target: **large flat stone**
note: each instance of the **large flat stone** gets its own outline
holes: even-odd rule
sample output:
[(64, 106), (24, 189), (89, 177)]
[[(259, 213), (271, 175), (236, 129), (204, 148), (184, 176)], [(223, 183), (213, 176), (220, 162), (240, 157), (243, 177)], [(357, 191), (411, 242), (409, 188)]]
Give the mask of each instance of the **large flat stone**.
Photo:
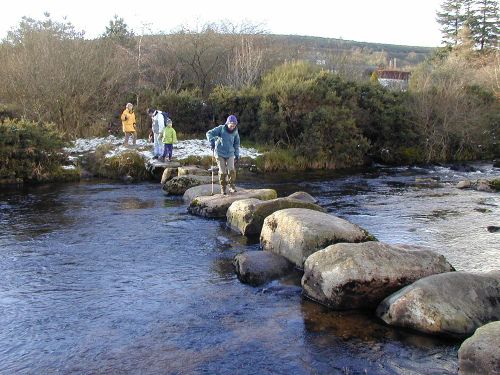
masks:
[(187, 189), (183, 195), (183, 200), (189, 204), (193, 199), (203, 196), (211, 196), (215, 194), (220, 194), (221, 190), (220, 186), (216, 177), (214, 184), (204, 184), (196, 186), (190, 187), (192, 188)]
[(263, 249), (283, 256), (292, 262), (299, 268), (303, 268), (304, 260), (313, 253), (330, 245), (342, 242), (363, 242), (376, 239), (365, 230), (356, 225), (338, 217), (322, 212), (301, 208), (290, 208), (277, 211), (265, 218), (260, 237), (260, 242)]
[(379, 242), (371, 241), (362, 243), (341, 243), (332, 245), (309, 256), (304, 265), (304, 275), (302, 279), (302, 284), (304, 295), (309, 298), (336, 310), (357, 309), (375, 309), (382, 300), (396, 291), (423, 277), (439, 273), (452, 271), (453, 267), (448, 263), (444, 257), (426, 248), (404, 245), (391, 245)]
[(178, 176), (189, 175), (199, 175), (206, 176), (210, 175), (210, 172), (205, 169), (195, 166), (182, 166), (178, 168)]
[(185, 191), (194, 186), (205, 184), (209, 183), (211, 180), (211, 176), (189, 175), (184, 175), (175, 177), (166, 182), (162, 187), (163, 191), (168, 194), (175, 195), (184, 195)]
[(229, 206), (234, 202), (242, 199), (255, 198), (263, 200), (275, 199), (277, 195), (276, 191), (272, 189), (240, 189), (238, 192), (226, 195), (200, 196), (192, 200), (188, 208), (188, 211), (193, 214), (206, 217), (217, 218), (225, 218)]
[(227, 223), (230, 228), (246, 236), (259, 235), (265, 218), (276, 211), (289, 208), (302, 208), (326, 212), (323, 208), (313, 203), (286, 197), (264, 201), (256, 199), (247, 199), (234, 202), (229, 208), (227, 212)]

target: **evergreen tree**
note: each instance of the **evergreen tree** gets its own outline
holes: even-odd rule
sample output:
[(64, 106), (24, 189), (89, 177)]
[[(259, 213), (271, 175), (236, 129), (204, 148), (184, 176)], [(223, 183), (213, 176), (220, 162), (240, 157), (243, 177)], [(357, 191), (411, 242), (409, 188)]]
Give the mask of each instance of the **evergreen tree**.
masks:
[(114, 40), (120, 44), (125, 45), (129, 44), (134, 35), (133, 32), (129, 31), (128, 27), (123, 18), (119, 17), (115, 14), (112, 20), (109, 21), (109, 25), (106, 28), (104, 34), (103, 32), (103, 37), (108, 38)]
[(498, 40), (500, 32), (499, 27), (499, 8), (497, 0), (476, 0), (477, 10), (477, 23), (476, 27), (471, 28), (475, 39), (478, 45), (480, 50), (498, 47)]
[(437, 22), (441, 25), (441, 29), (443, 39), (442, 42), (446, 45), (456, 45), (457, 43), (458, 32), (462, 27), (464, 23), (464, 19), (462, 11), (463, 4), (463, 0), (445, 0), (441, 5), (441, 11), (437, 11)]
[(463, 0), (462, 11), (462, 16), (463, 24), (466, 28), (467, 26), (473, 35), (478, 28), (479, 17), (477, 13), (477, 9), (475, 6), (475, 2), (478, 0)]

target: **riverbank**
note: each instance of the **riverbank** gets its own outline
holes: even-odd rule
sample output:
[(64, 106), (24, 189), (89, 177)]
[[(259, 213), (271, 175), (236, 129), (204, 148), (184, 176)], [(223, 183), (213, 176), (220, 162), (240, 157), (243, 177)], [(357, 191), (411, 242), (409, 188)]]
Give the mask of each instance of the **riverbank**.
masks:
[[(144, 139), (138, 139), (136, 145), (124, 146), (123, 139), (111, 135), (106, 137), (83, 139), (78, 139), (65, 146), (61, 151), (41, 149), (37, 152), (41, 155), (57, 155), (56, 162), (51, 162), (50, 168), (46, 168), (44, 159), (40, 157), (40, 162), (35, 162), (29, 155), (30, 149), (19, 148), (18, 152), (21, 156), (17, 161), (15, 156), (7, 158), (12, 161), (1, 167), (4, 178), (0, 178), (0, 185), (17, 185), (25, 183), (37, 183), (71, 181), (95, 177), (100, 178), (107, 178), (129, 182), (136, 182), (155, 178), (159, 173), (151, 174), (146, 170), (149, 162), (153, 160), (152, 145)], [(292, 152), (269, 149), (265, 152), (260, 152), (255, 148), (241, 146), (241, 152), (240, 169), (276, 174), (298, 172), (306, 174), (313, 170), (319, 171), (330, 168), (321, 168), (321, 163), (294, 156)], [(198, 165), (204, 168), (209, 168), (213, 163), (212, 155), (208, 141), (201, 139), (190, 139), (181, 141), (174, 146), (174, 160), (182, 165)], [(447, 166), (456, 169), (470, 169), (470, 163), (459, 162)], [(498, 181), (492, 183), (492, 189), (498, 190), (500, 185)], [(62, 141), (56, 145), (63, 145)], [(367, 168), (364, 166), (357, 169)]]

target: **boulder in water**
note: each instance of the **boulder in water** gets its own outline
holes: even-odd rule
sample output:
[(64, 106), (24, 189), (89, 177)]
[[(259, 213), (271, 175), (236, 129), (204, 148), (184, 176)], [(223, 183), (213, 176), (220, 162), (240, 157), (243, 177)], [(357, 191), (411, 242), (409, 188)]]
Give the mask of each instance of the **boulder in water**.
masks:
[(155, 180), (160, 181), (163, 175), (164, 170), (167, 168), (178, 168), (181, 164), (177, 162), (161, 162), (157, 160), (153, 159), (151, 159), (146, 162), (146, 169)]
[(459, 374), (492, 374), (500, 375), (500, 321), (496, 321), (487, 324), (477, 329), (473, 335), (462, 343), (458, 352), (459, 366)]
[(210, 175), (210, 172), (205, 169), (200, 168), (196, 166), (183, 166), (178, 168), (178, 176), (189, 175), (199, 175), (206, 176)]
[(277, 195), (276, 191), (272, 189), (239, 189), (237, 192), (225, 195), (220, 194), (211, 196), (200, 196), (192, 200), (188, 208), (188, 211), (193, 214), (200, 216), (215, 218), (225, 218), (229, 207), (233, 202), (244, 199), (253, 198), (264, 200), (275, 199)]
[(165, 185), (166, 182), (177, 176), (178, 173), (177, 168), (166, 167), (162, 175), (161, 182), (160, 180), (161, 185)]
[[(192, 187), (186, 190), (183, 196), (183, 200), (188, 203), (189, 203), (196, 198), (203, 196), (210, 196), (215, 194), (220, 194), (221, 190), (220, 186), (217, 182), (213, 184), (204, 184)], [(213, 194), (212, 193), (212, 187), (213, 189)]]
[(253, 285), (260, 285), (270, 281), (284, 276), (290, 272), (293, 268), (293, 264), (284, 258), (278, 255), (263, 251), (249, 251), (237, 255), (234, 259), (233, 263), (239, 280), (245, 283)]
[(186, 190), (194, 186), (205, 184), (209, 183), (211, 180), (210, 176), (186, 175), (178, 176), (171, 179), (165, 183), (162, 188), (167, 194), (176, 195), (180, 195), (184, 194)]
[(290, 208), (277, 211), (265, 218), (260, 237), (260, 244), (263, 249), (283, 256), (295, 264), (298, 268), (302, 269), (305, 259), (313, 253), (335, 243), (344, 242), (361, 242), (375, 240), (367, 231), (345, 220), (323, 212), (301, 208)]
[(483, 274), (475, 274), (464, 272), (449, 272), (425, 277), (402, 289), (383, 300), (376, 310), (376, 314), (388, 324), (412, 329), (431, 334), (462, 338), (472, 335), (477, 328), (489, 322), (500, 319), (500, 271), (495, 271)]
[(463, 181), (459, 181), (456, 185), (456, 188), (463, 189), (471, 188), (472, 186), (472, 182), (469, 180), (461, 180)]
[(306, 192), (302, 191), (297, 191), (299, 192), (295, 192), (289, 195), (288, 198), (300, 200), (305, 202), (317, 204), (318, 202), (318, 200)]
[(227, 223), (230, 228), (246, 236), (259, 235), (265, 218), (276, 211), (288, 208), (302, 208), (326, 212), (323, 208), (313, 203), (286, 197), (264, 201), (256, 199), (247, 199), (234, 202), (227, 211)]
[(446, 260), (443, 256), (423, 247), (403, 245), (392, 245), (373, 241), (361, 243), (341, 243), (332, 245), (309, 256), (304, 265), (304, 275), (302, 279), (303, 292), (305, 296), (320, 303), (336, 310), (357, 309), (375, 309), (383, 299), (405, 286), (423, 277), (438, 273), (453, 271), (453, 267)]

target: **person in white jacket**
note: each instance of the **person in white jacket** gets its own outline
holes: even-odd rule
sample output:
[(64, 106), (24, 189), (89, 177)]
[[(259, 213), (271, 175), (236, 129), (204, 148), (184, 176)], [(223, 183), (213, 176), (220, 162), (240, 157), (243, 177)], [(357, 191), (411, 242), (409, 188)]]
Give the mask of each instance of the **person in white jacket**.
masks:
[(153, 152), (153, 158), (157, 159), (162, 156), (164, 147), (162, 140), (163, 131), (165, 126), (163, 113), (162, 111), (149, 108), (148, 113), (152, 120), (152, 129), (154, 145)]

